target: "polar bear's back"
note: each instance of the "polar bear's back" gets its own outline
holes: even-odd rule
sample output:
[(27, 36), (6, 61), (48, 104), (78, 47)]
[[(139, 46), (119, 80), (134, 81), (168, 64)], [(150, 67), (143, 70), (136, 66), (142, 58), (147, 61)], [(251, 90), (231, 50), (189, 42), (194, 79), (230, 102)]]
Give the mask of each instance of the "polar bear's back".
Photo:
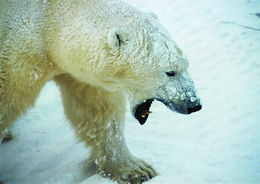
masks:
[[(31, 52), (37, 53), (41, 52), (42, 44), (41, 34), (43, 22), (43, 0), (22, 0), (18, 1), (14, 0), (0, 0), (0, 53), (3, 57), (3, 55), (8, 55), (11, 53), (24, 53), (28, 52), (33, 53)], [(4, 60), (0, 60), (2, 62)]]

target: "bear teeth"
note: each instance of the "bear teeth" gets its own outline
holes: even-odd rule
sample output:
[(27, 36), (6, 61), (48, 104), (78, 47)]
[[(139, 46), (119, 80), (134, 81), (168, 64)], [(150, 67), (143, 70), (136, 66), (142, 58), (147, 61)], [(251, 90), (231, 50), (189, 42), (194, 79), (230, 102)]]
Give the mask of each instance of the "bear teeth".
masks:
[(147, 114), (148, 115), (152, 113), (152, 111), (144, 111), (146, 112), (142, 115), (140, 116), (143, 118), (145, 118)]

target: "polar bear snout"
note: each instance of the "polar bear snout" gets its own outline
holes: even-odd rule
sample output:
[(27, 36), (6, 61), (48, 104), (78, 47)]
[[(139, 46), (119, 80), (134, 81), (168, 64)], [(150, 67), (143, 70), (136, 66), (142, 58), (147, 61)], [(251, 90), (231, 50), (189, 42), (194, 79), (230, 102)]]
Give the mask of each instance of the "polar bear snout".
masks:
[[(174, 111), (178, 112), (182, 114), (190, 114), (198, 111), (202, 109), (202, 106), (199, 100), (198, 100), (194, 102), (188, 101), (186, 101), (180, 104), (170, 104), (174, 106)], [(173, 110), (172, 107), (171, 109)]]
[(192, 114), (190, 113), (196, 112), (202, 109), (202, 105), (200, 103), (196, 103), (194, 104), (190, 104), (187, 108), (186, 112), (188, 113), (186, 114)]
[(134, 116), (139, 122), (141, 125), (145, 124), (145, 123), (148, 118), (149, 114), (151, 114), (150, 108), (154, 100), (157, 100), (161, 102), (165, 105), (171, 110), (182, 114), (190, 114), (194, 112), (196, 112), (202, 109), (202, 106), (199, 99), (193, 102), (189, 100), (178, 102), (180, 103), (177, 103), (173, 101), (162, 99), (158, 99), (158, 98), (156, 99), (149, 99), (145, 100), (141, 103), (135, 106), (135, 108), (133, 108), (132, 112)]

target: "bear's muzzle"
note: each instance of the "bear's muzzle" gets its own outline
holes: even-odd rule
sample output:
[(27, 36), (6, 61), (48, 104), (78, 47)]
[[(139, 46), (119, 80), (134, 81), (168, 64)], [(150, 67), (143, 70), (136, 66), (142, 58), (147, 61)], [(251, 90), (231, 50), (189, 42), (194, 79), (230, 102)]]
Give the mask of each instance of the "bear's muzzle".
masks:
[(158, 99), (156, 100), (160, 101), (166, 105), (170, 110), (183, 114), (190, 114), (194, 112), (196, 112), (202, 109), (202, 104), (201, 106), (200, 100), (195, 100), (197, 101), (192, 102), (189, 100), (182, 101), (178, 103), (171, 101), (162, 99)]
[[(202, 109), (202, 104), (201, 106), (200, 100), (195, 100), (197, 101), (191, 102), (190, 100), (179, 102), (181, 103), (176, 103), (172, 101), (161, 99), (156, 99), (166, 105), (170, 110), (183, 114), (190, 114), (198, 111)], [(152, 103), (155, 99), (149, 99), (145, 100), (136, 106), (132, 111), (132, 112), (134, 116), (139, 122), (141, 125), (145, 124), (145, 123), (148, 118), (149, 114), (153, 113), (151, 111), (150, 113), (150, 108), (152, 104)]]

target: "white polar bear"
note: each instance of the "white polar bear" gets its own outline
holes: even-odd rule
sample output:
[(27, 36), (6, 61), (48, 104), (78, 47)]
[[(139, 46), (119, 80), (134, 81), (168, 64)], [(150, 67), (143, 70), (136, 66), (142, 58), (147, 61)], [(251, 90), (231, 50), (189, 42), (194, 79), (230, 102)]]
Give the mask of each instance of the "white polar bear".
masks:
[(132, 183), (140, 183), (156, 176), (155, 170), (147, 163), (131, 155), (126, 146), (123, 134), (124, 123), (126, 108), (126, 98), (128, 98), (134, 116), (142, 125), (147, 120), (153, 99), (159, 100), (172, 110), (180, 113), (187, 114), (200, 110), (201, 106), (195, 91), (194, 85), (187, 72), (188, 62), (165, 29), (161, 25), (153, 14), (145, 14), (119, 0), (0, 0), (0, 134), (4, 134), (5, 130), (11, 127), (15, 120), (33, 104), (40, 90), (47, 81), (55, 80), (62, 92), (65, 112), (80, 139), (93, 148), (92, 158), (102, 175), (109, 177), (119, 182)]

